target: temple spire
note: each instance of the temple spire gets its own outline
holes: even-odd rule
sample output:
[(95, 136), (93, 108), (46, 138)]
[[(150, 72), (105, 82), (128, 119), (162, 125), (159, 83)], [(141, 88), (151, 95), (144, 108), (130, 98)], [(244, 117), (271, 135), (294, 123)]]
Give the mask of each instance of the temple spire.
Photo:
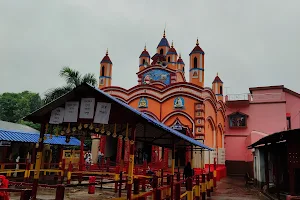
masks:
[(198, 36), (197, 38), (196, 45), (199, 46)]
[(164, 28), (163, 38), (167, 37), (166, 36), (165, 30)]
[(108, 49), (107, 47), (106, 54), (107, 56), (108, 54)]
[(174, 46), (173, 40), (172, 39), (171, 48), (175, 47)]
[(146, 48), (146, 44), (145, 42), (144, 50), (146, 51), (147, 49)]

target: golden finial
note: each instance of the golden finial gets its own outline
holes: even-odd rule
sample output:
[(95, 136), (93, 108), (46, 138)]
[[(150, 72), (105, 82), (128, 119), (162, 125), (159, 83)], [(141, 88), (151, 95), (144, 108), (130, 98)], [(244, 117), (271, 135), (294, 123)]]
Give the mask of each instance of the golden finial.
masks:
[(174, 46), (173, 40), (172, 39), (171, 48), (175, 47)]
[(146, 51), (146, 44), (145, 42), (144, 50)]
[(199, 46), (198, 36), (197, 38), (196, 45)]
[(166, 37), (165, 30), (164, 28), (163, 38), (164, 37), (165, 38)]
[(181, 53), (179, 53), (179, 58), (181, 58)]
[(108, 54), (108, 49), (107, 47), (106, 54), (107, 56)]

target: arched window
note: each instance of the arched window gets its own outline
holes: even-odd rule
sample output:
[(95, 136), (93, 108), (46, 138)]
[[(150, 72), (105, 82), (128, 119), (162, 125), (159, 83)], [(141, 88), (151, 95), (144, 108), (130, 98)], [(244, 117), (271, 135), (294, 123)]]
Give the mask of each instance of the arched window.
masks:
[(170, 62), (170, 55), (168, 58), (168, 62)]
[(101, 71), (101, 76), (104, 76), (105, 72), (105, 68), (106, 67), (102, 66)]
[(220, 94), (223, 95), (223, 89), (221, 85), (220, 88)]
[(163, 53), (163, 49), (160, 49), (160, 54), (163, 55), (164, 51)]
[(194, 57), (194, 68), (197, 68), (197, 59), (198, 58)]
[(144, 58), (142, 64), (144, 65), (146, 61), (145, 60)]

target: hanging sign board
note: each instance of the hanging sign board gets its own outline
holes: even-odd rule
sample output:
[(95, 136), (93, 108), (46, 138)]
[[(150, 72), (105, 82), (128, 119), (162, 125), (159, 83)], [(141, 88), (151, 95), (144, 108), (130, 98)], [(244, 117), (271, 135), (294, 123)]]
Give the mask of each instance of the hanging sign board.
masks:
[(11, 146), (11, 142), (9, 141), (0, 141), (0, 146), (3, 147), (7, 147)]
[(57, 108), (53, 110), (52, 110), (50, 119), (49, 123), (52, 124), (59, 124), (63, 123), (64, 115), (64, 108), (58, 107), (60, 108)]
[(79, 118), (84, 119), (93, 119), (94, 115), (95, 99), (96, 98), (82, 98), (81, 100), (80, 113)]
[(64, 121), (65, 122), (77, 122), (78, 116), (79, 102), (66, 102), (65, 106)]
[(94, 119), (94, 123), (107, 124), (108, 124), (110, 113), (111, 107), (111, 103), (97, 102), (96, 112), (95, 115)]

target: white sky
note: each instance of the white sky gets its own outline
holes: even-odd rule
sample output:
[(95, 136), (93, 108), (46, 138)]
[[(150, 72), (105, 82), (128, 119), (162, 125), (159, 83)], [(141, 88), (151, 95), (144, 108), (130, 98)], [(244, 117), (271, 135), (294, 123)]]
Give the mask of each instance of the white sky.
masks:
[(177, 53), (181, 52), (187, 70), (189, 66), (189, 59), (188, 55), (195, 45), (196, 38), (199, 37), (200, 45), (205, 52), (205, 85), (210, 86), (217, 72), (224, 83), (225, 92), (232, 93), (247, 93), (249, 87), (275, 85), (283, 85), (299, 93), (300, 78), (299, 54), (300, 38), (300, 0), (294, 0), (283, 1), (277, 0), (190, 0), (184, 1), (174, 0), (170, 1), (146, 0), (85, 0), (62, 0), (40, 1), (33, 0), (11, 1), (0, 0), (0, 92), (17, 92), (28, 90), (43, 94), (47, 89), (63, 85), (64, 81), (57, 75), (61, 67), (67, 65), (84, 73), (90, 72), (99, 77), (99, 63), (103, 57), (107, 47), (113, 64), (113, 85), (129, 88), (137, 84), (138, 58), (145, 44), (151, 56), (155, 53), (156, 47), (162, 36), (165, 23), (167, 24), (166, 33), (169, 43), (173, 40)]

